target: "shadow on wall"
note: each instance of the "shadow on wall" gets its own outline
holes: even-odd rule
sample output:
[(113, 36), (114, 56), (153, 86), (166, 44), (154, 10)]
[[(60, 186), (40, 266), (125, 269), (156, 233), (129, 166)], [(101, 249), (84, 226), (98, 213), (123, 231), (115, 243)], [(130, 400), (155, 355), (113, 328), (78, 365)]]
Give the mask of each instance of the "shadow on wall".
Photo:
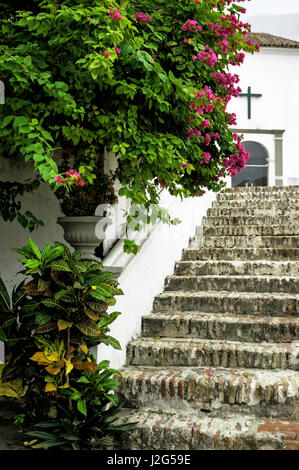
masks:
[[(12, 222), (5, 222), (0, 218), (0, 275), (10, 292), (15, 285), (22, 281), (22, 275), (16, 273), (21, 270), (21, 265), (18, 261), (20, 255), (9, 249), (14, 248), (18, 248), (25, 245), (29, 237), (33, 238), (40, 247), (43, 247), (47, 242), (58, 241), (66, 243), (63, 237), (63, 229), (56, 223), (57, 217), (62, 215), (57, 199), (46, 183), (42, 183), (38, 190), (31, 193), (26, 194), (20, 199), (22, 203), (22, 212), (29, 210), (37, 217), (44, 221), (45, 226), (31, 232), (27, 229), (24, 229), (16, 220)], [(0, 162), (0, 172), (2, 181), (17, 181), (22, 183), (33, 175), (33, 165), (30, 163), (26, 163), (20, 159), (15, 158), (11, 160), (2, 158)]]

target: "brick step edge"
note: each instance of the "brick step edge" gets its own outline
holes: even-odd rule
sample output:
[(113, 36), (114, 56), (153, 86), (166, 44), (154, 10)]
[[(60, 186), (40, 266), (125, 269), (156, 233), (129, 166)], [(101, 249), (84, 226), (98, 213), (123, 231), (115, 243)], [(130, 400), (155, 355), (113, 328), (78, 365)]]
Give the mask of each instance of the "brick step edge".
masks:
[(164, 287), (165, 291), (191, 291), (195, 292), (202, 291), (230, 291), (228, 292), (236, 291), (240, 293), (244, 292), (267, 293), (282, 293), (299, 294), (299, 276), (253, 276), (254, 275), (244, 276), (214, 275), (203, 275), (199, 276), (185, 274), (187, 275), (175, 275), (167, 276), (165, 280)]
[(181, 276), (187, 275), (198, 276), (217, 276), (221, 275), (230, 276), (274, 276), (299, 276), (299, 262), (293, 261), (266, 261), (256, 260), (252, 261), (226, 260), (182, 260), (175, 263), (174, 275)]
[(153, 313), (159, 313), (165, 311), (181, 312), (218, 313), (224, 312), (229, 313), (234, 313), (247, 315), (272, 316), (299, 315), (299, 295), (284, 293), (264, 293), (244, 292), (240, 293), (224, 291), (193, 292), (171, 291), (166, 291), (155, 297), (153, 305)]
[(169, 367), (207, 367), (259, 369), (267, 370), (282, 369), (288, 369), (299, 370), (299, 349), (297, 344), (287, 343), (248, 343), (240, 341), (179, 338), (160, 338), (142, 337), (128, 343), (127, 348), (127, 366)]
[(177, 413), (173, 414), (142, 409), (136, 412), (126, 408), (119, 419), (117, 424), (137, 422), (135, 430), (128, 434), (124, 434), (121, 439), (122, 448), (129, 450), (257, 450), (299, 450), (299, 422), (292, 420), (271, 420), (249, 416), (232, 416), (221, 418), (198, 417)]
[(272, 343), (291, 343), (295, 341), (299, 341), (299, 318), (285, 317), (262, 317), (231, 314), (222, 313), (216, 314), (211, 313), (198, 315), (197, 313), (183, 313), (164, 312), (147, 314), (142, 317), (142, 333), (143, 337), (160, 337), (194, 339), (210, 339), (222, 341), (225, 340), (232, 341), (259, 342), (264, 341)]
[(240, 261), (260, 260), (264, 261), (268, 260), (273, 261), (299, 261), (299, 249), (293, 248), (257, 248), (254, 247), (250, 248), (204, 248), (184, 249), (183, 252), (182, 257), (184, 261), (201, 260)]
[(187, 413), (195, 412), (200, 414), (209, 412), (210, 416), (217, 417), (219, 411), (235, 412), (239, 414), (253, 413), (267, 417), (288, 417), (292, 419), (299, 419), (299, 377), (297, 373), (292, 371), (268, 371), (204, 368), (167, 368), (139, 367), (130, 366), (123, 369), (120, 381), (120, 388), (118, 395), (121, 401), (131, 408), (147, 407), (157, 411), (175, 412), (181, 410)]

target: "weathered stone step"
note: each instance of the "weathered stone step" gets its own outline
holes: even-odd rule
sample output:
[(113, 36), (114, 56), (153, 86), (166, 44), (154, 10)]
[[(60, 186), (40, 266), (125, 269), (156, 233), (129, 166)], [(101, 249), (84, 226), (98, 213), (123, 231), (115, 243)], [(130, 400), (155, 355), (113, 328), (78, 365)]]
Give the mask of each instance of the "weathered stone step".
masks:
[(234, 292), (283, 293), (299, 294), (299, 277), (281, 276), (235, 276), (192, 276), (188, 275), (182, 276), (167, 276), (165, 280), (165, 291), (218, 291), (216, 290)]
[(282, 191), (270, 192), (270, 191), (262, 193), (260, 192), (252, 192), (244, 191), (225, 193), (217, 193), (217, 200), (220, 202), (224, 202), (228, 200), (237, 200), (235, 201), (249, 200), (254, 201), (258, 199), (260, 201), (268, 200), (270, 199), (276, 201), (283, 201), (286, 199), (299, 199), (299, 191), (293, 191)]
[[(294, 217), (282, 217), (275, 217), (264, 215), (266, 216), (258, 216), (254, 217), (250, 216), (225, 216), (221, 217), (209, 216), (210, 217), (205, 216), (203, 219), (203, 226), (206, 227), (229, 226), (266, 225), (273, 225), (282, 224), (291, 225), (295, 223)], [(299, 227), (299, 223), (297, 223), (298, 228)]]
[(299, 261), (299, 249), (285, 248), (256, 248), (252, 247), (250, 248), (230, 248), (232, 249), (224, 248), (203, 248), (187, 249), (183, 250), (182, 258), (185, 260), (235, 260), (233, 261), (241, 260), (245, 261), (250, 260), (293, 261)]
[(278, 208), (274, 206), (270, 208), (266, 209), (262, 207), (258, 206), (253, 206), (248, 203), (246, 207), (224, 207), (222, 206), (209, 208), (207, 211), (207, 216), (213, 216), (222, 217), (226, 216), (231, 217), (248, 217), (265, 216), (278, 217), (291, 217), (296, 218), (299, 210), (299, 205), (292, 207)]
[(227, 188), (223, 189), (225, 190), (220, 194), (234, 194), (245, 193), (261, 195), (264, 193), (271, 193), (269, 194), (276, 193), (286, 193), (293, 192), (297, 193), (299, 190), (299, 186), (297, 185), (292, 185), (290, 186), (252, 186), (248, 187), (242, 186)]
[(223, 208), (221, 209), (232, 208), (236, 209), (239, 208), (248, 208), (249, 205), (251, 209), (257, 209), (257, 208), (261, 209), (270, 210), (288, 209), (296, 211), (299, 205), (299, 199), (292, 199), (276, 200), (267, 198), (259, 200), (251, 201), (249, 197), (247, 201), (246, 199), (240, 200), (228, 199), (224, 201), (220, 201), (216, 200), (212, 202), (212, 208)]
[(202, 239), (202, 248), (232, 248), (236, 247), (241, 248), (253, 247), (260, 248), (299, 248), (299, 236), (252, 236), (204, 236)]
[(184, 414), (179, 412), (173, 413), (158, 412), (143, 408), (138, 411), (124, 410), (123, 415), (119, 420), (119, 424), (137, 422), (134, 431), (122, 434), (121, 441), (122, 448), (130, 450), (238, 450), (299, 450), (299, 423), (295, 420), (283, 420), (259, 418), (255, 415), (242, 415), (231, 412), (213, 418), (204, 414)]
[(133, 365), (157, 367), (169, 367), (173, 366), (196, 367), (245, 368), (253, 369), (257, 368), (264, 369), (298, 369), (299, 365), (298, 350), (290, 343), (248, 343), (224, 340), (223, 341), (202, 339), (166, 338), (156, 339), (143, 337), (128, 343), (127, 348), (127, 361), (126, 365)]
[(242, 315), (222, 313), (218, 314), (212, 313), (182, 313), (165, 312), (161, 313), (152, 313), (142, 317), (142, 336), (158, 338), (166, 337), (171, 338), (204, 339), (240, 341), (251, 342), (290, 343), (299, 340), (299, 317), (262, 317), (251, 315)]
[(299, 374), (293, 371), (262, 371), (251, 369), (247, 370), (188, 368), (170, 368), (166, 369), (156, 368), (134, 367), (123, 368), (120, 380), (120, 391), (119, 396), (124, 405), (135, 408), (146, 407), (154, 411), (161, 409), (165, 412), (173, 413), (180, 411), (190, 414), (201, 414), (201, 412), (211, 412), (210, 417), (215, 416), (224, 411), (231, 412), (236, 408), (240, 414), (261, 414), (265, 417), (299, 418)]
[(219, 225), (214, 227), (207, 225), (203, 225), (203, 236), (250, 236), (298, 236), (299, 232), (299, 223), (297, 224), (271, 225), (234, 225), (230, 226), (226, 225)]
[(176, 262), (174, 274), (180, 276), (189, 275), (196, 276), (215, 275), (248, 276), (253, 275), (260, 276), (258, 275), (279, 276), (299, 276), (299, 261), (264, 261), (260, 260), (256, 261), (228, 261), (206, 260), (204, 261), (182, 261)]
[(211, 292), (165, 292), (155, 297), (154, 304), (154, 312), (163, 312), (167, 311), (174, 312), (189, 312), (218, 313), (222, 312), (249, 315), (262, 315), (276, 316), (295, 315), (299, 315), (299, 295), (264, 293), (244, 293), (240, 294), (223, 291)]

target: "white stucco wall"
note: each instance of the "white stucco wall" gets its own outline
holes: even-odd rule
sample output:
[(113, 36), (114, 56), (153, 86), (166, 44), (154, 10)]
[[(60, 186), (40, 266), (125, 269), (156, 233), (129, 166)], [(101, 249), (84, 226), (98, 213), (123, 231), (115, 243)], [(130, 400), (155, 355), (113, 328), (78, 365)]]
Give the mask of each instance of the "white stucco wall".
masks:
[[(231, 67), (231, 73), (237, 73), (240, 77), (240, 86), (243, 93), (247, 93), (248, 86), (251, 86), (251, 92), (263, 94), (261, 98), (252, 98), (252, 118), (248, 120), (247, 109), (247, 97), (233, 98), (229, 104), (228, 111), (237, 113), (237, 129), (268, 129), (285, 130), (283, 137), (283, 173), (286, 178), (299, 177), (299, 157), (298, 138), (299, 116), (299, 49), (262, 47), (260, 52), (253, 55), (246, 55), (244, 63), (241, 67)], [(269, 143), (269, 152), (272, 157), (274, 142), (274, 135), (266, 136), (260, 134), (255, 136), (255, 141), (264, 143), (266, 139)], [(252, 140), (252, 134), (247, 134), (245, 140)]]
[[(32, 232), (27, 229), (23, 229), (17, 221), (9, 222), (5, 222), (0, 217), (0, 276), (10, 290), (24, 278), (20, 275), (15, 274), (22, 269), (22, 265), (17, 261), (21, 257), (18, 253), (9, 250), (12, 248), (19, 248), (23, 246), (27, 243), (29, 237), (33, 238), (39, 246), (43, 247), (47, 242), (58, 241), (66, 243), (63, 237), (63, 230), (56, 222), (57, 217), (63, 215), (60, 209), (59, 204), (55, 196), (47, 184), (43, 183), (38, 190), (24, 195), (21, 199), (22, 203), (21, 213), (29, 210), (37, 217), (44, 221), (45, 225)], [(25, 164), (23, 160), (5, 160), (0, 158), (0, 173), (2, 181), (16, 181), (23, 182), (28, 178), (32, 179), (33, 168), (30, 163)]]
[[(180, 219), (182, 223), (174, 227), (161, 224), (153, 231), (148, 239), (143, 245), (139, 254), (133, 258), (121, 273), (118, 279), (120, 286), (124, 292), (124, 296), (118, 296), (116, 306), (109, 308), (109, 312), (118, 311), (122, 313), (112, 325), (110, 334), (119, 340), (122, 347), (121, 351), (102, 345), (98, 349), (97, 361), (105, 358), (110, 360), (113, 367), (118, 368), (122, 367), (126, 358), (126, 345), (129, 340), (140, 335), (142, 316), (152, 312), (154, 296), (163, 291), (165, 276), (173, 274), (175, 262), (181, 259), (182, 249), (188, 247), (189, 239), (193, 237), (197, 226), (201, 225), (203, 217), (217, 195), (210, 192), (200, 198), (190, 198), (181, 202), (179, 198), (173, 198), (165, 197), (165, 203), (168, 199), (169, 209), (172, 216)], [(104, 266), (109, 261), (104, 259)], [(118, 260), (114, 262), (117, 266)]]

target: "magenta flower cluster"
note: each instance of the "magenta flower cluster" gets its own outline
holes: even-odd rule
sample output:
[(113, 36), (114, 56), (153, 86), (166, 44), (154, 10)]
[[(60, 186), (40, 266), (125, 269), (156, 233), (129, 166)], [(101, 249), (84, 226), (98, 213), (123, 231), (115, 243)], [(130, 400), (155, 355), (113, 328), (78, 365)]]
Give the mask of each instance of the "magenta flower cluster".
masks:
[(182, 30), (192, 32), (199, 31), (203, 30), (202, 26), (198, 25), (196, 20), (194, 20), (188, 19), (186, 23), (182, 26)]
[(235, 84), (239, 83), (240, 79), (238, 75), (236, 74), (226, 73), (228, 74), (222, 73), (213, 73), (211, 74), (215, 81), (217, 85), (222, 87), (227, 90), (227, 102), (231, 99), (232, 95), (234, 97), (238, 97), (239, 93), (242, 91), (240, 87), (235, 87)]
[[(251, 39), (245, 38), (250, 30), (250, 25), (239, 20), (235, 14), (223, 15), (218, 23), (211, 22), (204, 26), (218, 39), (213, 50), (207, 43), (204, 48), (191, 57), (193, 61), (203, 62), (207, 67), (215, 69), (210, 75), (214, 82), (215, 86), (226, 91), (219, 96), (207, 85), (203, 90), (194, 91), (194, 100), (189, 106), (190, 111), (189, 122), (191, 128), (186, 131), (188, 139), (197, 138), (202, 145), (211, 148), (210, 152), (204, 151), (200, 158), (200, 165), (208, 164), (212, 158), (213, 150), (212, 144), (221, 139), (218, 129), (213, 129), (215, 120), (212, 115), (216, 109), (225, 111), (228, 103), (232, 97), (237, 97), (241, 91), (239, 85), (239, 76), (235, 74), (219, 72), (215, 67), (225, 55), (230, 55), (229, 64), (239, 66), (244, 62), (245, 54), (240, 49), (238, 41), (233, 40), (237, 31), (239, 36), (243, 35), (244, 44), (253, 48), (254, 44)], [(223, 160), (223, 165), (228, 174), (234, 176), (245, 167), (249, 156), (242, 145), (240, 137), (234, 134), (236, 151)], [(188, 33), (196, 33), (202, 31), (203, 27), (194, 19), (189, 19), (182, 25), (181, 30)], [(152, 19), (145, 12), (140, 11), (135, 13), (134, 18), (139, 23), (152, 23)], [(118, 9), (109, 8), (109, 15), (112, 20), (123, 20)], [(235, 113), (226, 113), (226, 118), (228, 125), (232, 126), (237, 124)], [(242, 2), (246, 0), (218, 0), (218, 3), (230, 5), (234, 2)], [(182, 39), (184, 43), (192, 46), (193, 38), (186, 37)], [(181, 162), (180, 168), (188, 168), (191, 163)], [(199, 126), (197, 118), (197, 127), (193, 123), (198, 116), (203, 117)], [(221, 171), (213, 179), (217, 181), (224, 176)], [(165, 188), (165, 181), (159, 180), (160, 187)], [(118, 55), (121, 51), (116, 45), (114, 49)], [(105, 57), (109, 57), (110, 51), (103, 52)], [(217, 8), (216, 1), (211, 3), (213, 8)], [(202, 195), (206, 192), (200, 189), (198, 196)], [(194, 0), (195, 4), (199, 4), (202, 0)], [(78, 178), (77, 184), (81, 184), (82, 179)], [(246, 11), (243, 7), (239, 12), (243, 13)], [(59, 182), (65, 182), (59, 175)], [(156, 57), (152, 56), (153, 61), (156, 61)], [(260, 46), (254, 45), (257, 50)], [(70, 177), (67, 173), (66, 178)]]
[(123, 18), (122, 18), (120, 13), (118, 9), (115, 8), (114, 11), (111, 7), (109, 10), (109, 15), (112, 20), (118, 20), (123, 21)]
[(142, 22), (143, 23), (152, 23), (152, 21), (150, 17), (144, 13), (142, 12), (137, 12), (136, 14), (135, 12), (134, 18), (138, 21)]
[(198, 56), (192, 56), (192, 60), (198, 60), (204, 62), (207, 66), (212, 67), (217, 63), (218, 59), (214, 51), (211, 49), (206, 45), (205, 47), (205, 51), (199, 51), (197, 55)]
[(65, 172), (66, 179), (61, 177), (63, 176), (59, 175), (54, 178), (56, 182), (67, 185), (70, 184), (75, 184), (81, 186), (83, 186), (85, 183), (80, 174), (76, 171), (72, 169), (71, 169)]

